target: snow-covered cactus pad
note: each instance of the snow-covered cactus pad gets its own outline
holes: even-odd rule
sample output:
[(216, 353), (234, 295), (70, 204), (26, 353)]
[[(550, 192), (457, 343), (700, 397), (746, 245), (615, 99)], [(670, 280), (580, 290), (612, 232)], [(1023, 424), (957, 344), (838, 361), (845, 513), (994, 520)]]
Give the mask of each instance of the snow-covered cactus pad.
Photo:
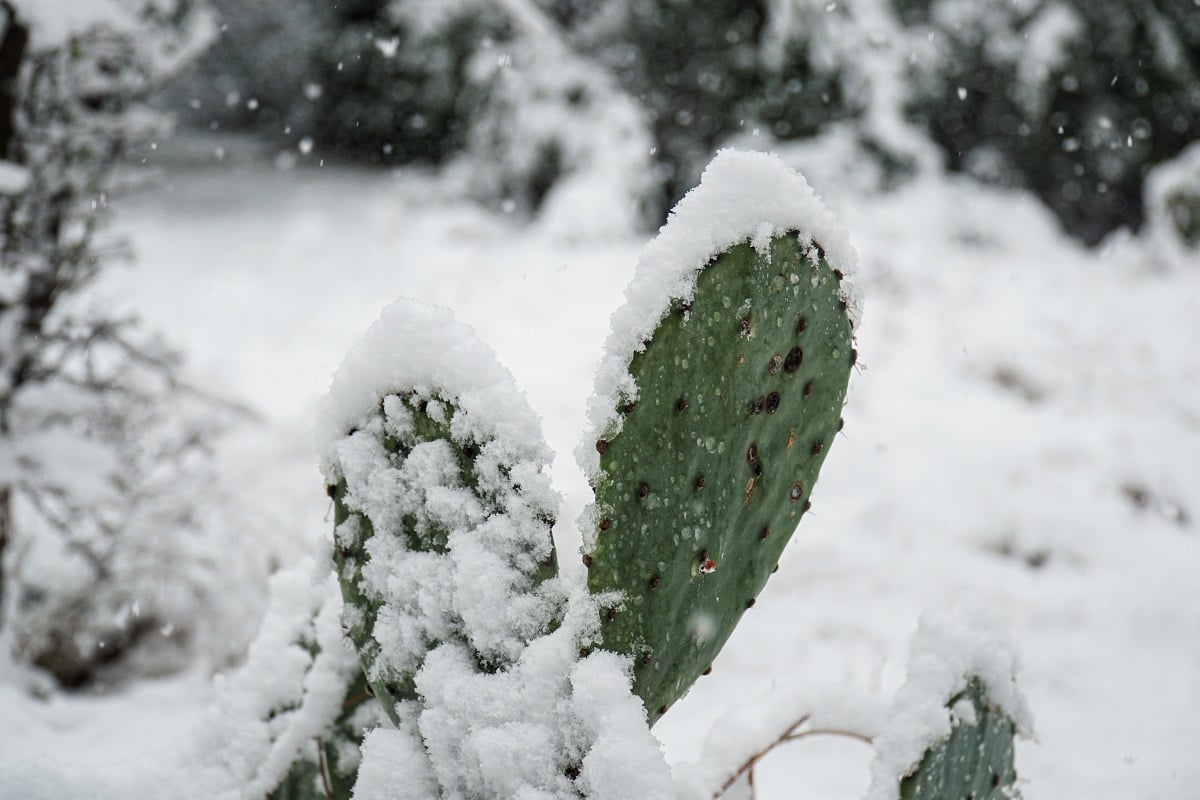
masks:
[(584, 518), (588, 586), (594, 594), (613, 598), (602, 614), (602, 647), (632, 656), (636, 691), (654, 721), (708, 668), (744, 612), (754, 603), (805, 510), (820, 468), (841, 426), (841, 412), (855, 355), (852, 332), (859, 302), (848, 282), (855, 257), (842, 232), (802, 178), (770, 155), (724, 151), (708, 167), (699, 186), (680, 202), (666, 226), (644, 252), (625, 307), (617, 312), (591, 411), (594, 430), (583, 450), (597, 499)]
[(545, 580), (557, 574), (551, 530), (557, 500), (542, 469), (549, 460), (536, 417), (492, 352), (446, 311), (403, 300), (389, 306), (338, 370), (319, 416), (317, 434), (325, 477), (336, 505), (334, 551), (345, 604), (342, 624), (357, 647), (369, 684), (395, 723), (397, 702), (415, 698), (413, 679), (429, 652), (444, 642), (463, 643), (479, 668), (489, 672), (514, 663), (529, 640), (545, 632), (554, 621), (563, 600), (556, 582)]
[(875, 740), (876, 756), (872, 768), (872, 785), (866, 800), (940, 800), (944, 798), (973, 798), (977, 800), (1005, 800), (1015, 796), (1014, 735), (1030, 733), (1030, 717), (1015, 682), (1017, 662), (1014, 647), (995, 621), (986, 615), (925, 614), (913, 642), (907, 680), (897, 694), (883, 731)]
[(965, 690), (951, 699), (947, 706), (953, 717), (952, 729), (949, 735), (927, 750), (916, 770), (901, 781), (900, 800), (939, 800), (943, 798), (973, 798), (977, 800), (1006, 800), (1012, 796), (1016, 776), (1013, 765), (1014, 723), (1004, 712), (989, 703), (985, 686), (977, 679), (972, 679)]

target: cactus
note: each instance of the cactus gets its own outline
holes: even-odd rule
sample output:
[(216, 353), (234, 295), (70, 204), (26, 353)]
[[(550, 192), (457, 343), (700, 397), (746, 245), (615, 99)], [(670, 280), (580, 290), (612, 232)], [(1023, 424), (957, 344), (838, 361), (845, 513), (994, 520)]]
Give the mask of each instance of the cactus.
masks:
[(351, 756), (351, 751), (356, 755), (362, 743), (363, 730), (358, 718), (366, 703), (379, 707), (372, 699), (364, 673), (360, 672), (349, 685), (344, 698), (341, 712), (330, 728), (328, 737), (314, 741), (316, 758), (305, 757), (296, 760), (280, 783), (268, 796), (268, 800), (350, 800), (357, 773), (357, 758)]
[[(491, 443), (454, 430), (461, 410), (444, 394), (409, 391), (386, 396), (379, 404), (379, 412), (349, 437), (349, 446), (364, 448), (383, 458), (412, 492), (408, 505), (395, 514), (381, 509), (375, 519), (388, 518), (385, 536), (393, 542), (375, 550), (381, 552), (398, 543), (401, 552), (432, 555), (431, 566), (450, 553), (453, 527), (474, 524), (506, 512), (505, 498), (518, 495), (521, 489), (508, 478), (515, 466), (488, 452)], [(354, 642), (373, 691), (395, 723), (395, 703), (415, 698), (411, 681), (424, 653), (442, 641), (429, 631), (458, 624), (450, 619), (418, 619), (428, 613), (419, 597), (410, 597), (401, 613), (415, 615), (426, 640), (403, 661), (385, 659), (376, 631), (381, 609), (390, 598), (371, 589), (370, 567), (372, 548), (381, 541), (366, 507), (376, 473), (368, 470), (361, 485), (351, 487), (344, 473), (329, 489), (335, 504), (336, 544), (335, 559), (346, 607), (345, 628)], [(531, 551), (516, 567), (535, 585), (558, 574), (550, 528), (553, 520), (545, 510), (533, 522), (544, 542), (535, 556)], [(476, 643), (479, 665), (493, 668), (506, 656), (485, 643)], [(447, 494), (458, 494), (441, 513), (436, 505), (447, 502)]]
[[(408, 302), (393, 304), (338, 371), (317, 427), (328, 491), (335, 504), (334, 557), (344, 604), (343, 626), (358, 651), (364, 678), (393, 724), (364, 747), (363, 783), (399, 797), (424, 797), (437, 785), (448, 795), (610, 796), (668, 797), (669, 779), (646, 723), (653, 723), (704, 673), (765, 584), (809, 504), (813, 485), (838, 431), (850, 373), (858, 358), (852, 337), (858, 298), (845, 280), (853, 252), (803, 180), (766, 155), (721, 153), (647, 250), (615, 323), (592, 403), (593, 431), (583, 460), (597, 497), (583, 517), (586, 586), (559, 575), (551, 532), (556, 501), (543, 471), (548, 459), (536, 419), (490, 351), (446, 313)], [(990, 702), (980, 681), (955, 684), (948, 670), (934, 671), (949, 692), (955, 724), (900, 751), (886, 791), (919, 800), (959, 786), (981, 798), (1012, 785), (1012, 716)], [(342, 797), (349, 783), (332, 785), (329, 772), (300, 762), (276, 791), (275, 800), (309, 797), (319, 777), (326, 793)], [(404, 785), (388, 783), (396, 757), (406, 764)], [(338, 725), (335, 733), (359, 742), (353, 726)]]
[[(555, 498), (542, 471), (547, 458), (538, 439), (524, 436), (537, 421), (489, 350), (447, 313), (399, 302), (385, 312), (391, 321), (398, 321), (410, 342), (426, 335), (436, 340), (421, 349), (442, 366), (380, 379), (371, 410), (345, 414), (346, 402), (334, 403), (325, 470), (335, 507), (335, 561), (345, 603), (343, 626), (355, 645), (370, 686), (394, 725), (398, 720), (396, 704), (416, 698), (413, 680), (427, 653), (446, 641), (464, 642), (481, 670), (494, 671), (516, 660), (527, 641), (548, 630), (559, 610), (546, 581), (558, 573), (551, 531)], [(371, 332), (358, 361), (343, 365), (343, 384), (360, 389), (353, 376), (371, 372)]]
[(600, 468), (595, 483), (594, 544), (585, 558), (592, 592), (617, 596), (602, 619), (602, 646), (634, 657), (635, 692), (642, 698), (653, 722), (711, 665), (743, 613), (754, 603), (805, 510), (821, 466), (838, 431), (850, 372), (856, 358), (842, 272), (831, 266), (823, 249), (806, 232), (775, 235), (766, 247), (743, 241), (725, 250), (699, 272), (692, 294), (676, 298), (642, 350), (633, 355), (628, 368), (637, 390), (623, 394), (617, 405), (619, 431), (596, 440)]
[(916, 769), (901, 781), (900, 800), (935, 800), (939, 798), (972, 798), (976, 800), (1005, 800), (1012, 797), (1016, 776), (1013, 766), (1014, 722), (1004, 711), (989, 703), (985, 685), (976, 677), (968, 682), (967, 688), (951, 699), (948, 706), (955, 718), (951, 733), (928, 749)]
[(1015, 796), (1014, 735), (1031, 730), (1030, 716), (1016, 685), (1017, 654), (1006, 633), (990, 614), (974, 611), (955, 614), (926, 612), (913, 639), (907, 679), (897, 693), (883, 731), (873, 739), (876, 753), (872, 768), (872, 784), (866, 800), (939, 800), (943, 798), (972, 798), (976, 800), (1002, 800)]

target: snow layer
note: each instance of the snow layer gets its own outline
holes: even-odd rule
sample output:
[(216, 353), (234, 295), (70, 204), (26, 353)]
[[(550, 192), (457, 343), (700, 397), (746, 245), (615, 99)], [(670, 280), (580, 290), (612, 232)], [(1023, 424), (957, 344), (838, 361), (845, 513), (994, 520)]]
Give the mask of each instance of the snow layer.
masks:
[(117, 0), (13, 0), (18, 17), (29, 22), (34, 46), (41, 48), (57, 47), (71, 37), (91, 27), (103, 25), (119, 32), (132, 32), (140, 23), (124, 2)]
[(593, 442), (614, 435), (620, 418), (616, 411), (620, 404), (636, 398), (637, 388), (627, 369), (635, 353), (641, 352), (675, 299), (690, 299), (698, 275), (709, 261), (734, 245), (747, 241), (762, 252), (772, 237), (795, 231), (805, 243), (817, 243), (824, 249), (830, 266), (843, 272), (844, 279), (839, 293), (847, 302), (853, 328), (857, 327), (862, 301), (852, 281), (858, 259), (845, 231), (802, 176), (772, 154), (721, 150), (704, 171), (700, 183), (678, 203), (656, 237), (642, 251), (634, 277), (625, 294), (625, 304), (613, 314), (610, 333), (588, 408), (590, 428), (575, 453), (586, 473), (594, 479), (600, 461)]
[(970, 678), (979, 678), (986, 688), (987, 699), (1013, 720), (1018, 734), (1028, 737), (1032, 734), (1032, 716), (1016, 684), (1018, 661), (1015, 643), (994, 616), (981, 611), (965, 612), (928, 612), (922, 617), (912, 645), (907, 680), (897, 693), (882, 732), (874, 741), (876, 754), (871, 767), (872, 783), (865, 800), (897, 800), (901, 783), (919, 764), (926, 750), (950, 735), (955, 715), (974, 714), (973, 705), (960, 703), (949, 709), (946, 705), (952, 697), (965, 689)]
[(455, 435), (480, 441), (498, 439), (511, 446), (515, 458), (541, 460), (549, 456), (541, 436), (539, 420), (516, 389), (510, 373), (498, 361), (493, 351), (468, 327), (456, 321), (451, 311), (402, 298), (387, 306), (335, 372), (329, 390), (318, 407), (314, 435), (322, 470), (332, 482), (336, 481), (334, 449), (344, 436), (377, 409), (385, 396), (400, 392), (438, 393), (451, 398), (465, 413), (458, 418), (464, 427)]
[(359, 668), (357, 656), (345, 643), (340, 624), (341, 594), (333, 575), (314, 579), (315, 563), (309, 558), (273, 577), (271, 584), (271, 605), (244, 665), (228, 676), (217, 676), (214, 685), (215, 702), (199, 724), (185, 751), (185, 761), (175, 767), (177, 774), (190, 777), (177, 790), (196, 800), (259, 800), (275, 788), (303, 752), (316, 761), (314, 743), (318, 737), (325, 737), (339, 714), (349, 686)]

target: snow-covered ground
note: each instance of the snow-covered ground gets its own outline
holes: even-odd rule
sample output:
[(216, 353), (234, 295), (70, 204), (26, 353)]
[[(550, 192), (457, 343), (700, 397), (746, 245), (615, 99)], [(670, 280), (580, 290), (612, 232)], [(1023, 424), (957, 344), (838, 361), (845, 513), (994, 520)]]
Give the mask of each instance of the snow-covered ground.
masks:
[[(817, 162), (809, 177), (836, 210), (860, 253), (865, 309), (843, 436), (832, 449), (808, 515), (763, 595), (702, 682), (655, 727), (672, 762), (694, 760), (717, 717), (781, 689), (838, 684), (890, 695), (902, 680), (908, 642), (922, 610), (980, 604), (1006, 620), (1024, 657), (1021, 682), (1035, 717), (1036, 738), (1018, 746), (1017, 767), (1026, 799), (1165, 800), (1200, 796), (1200, 424), (1200, 264), (1155, 265), (1140, 242), (1119, 238), (1098, 252), (1081, 249), (1056, 231), (1052, 218), (1030, 199), (940, 177), (921, 179), (890, 195), (863, 196), (846, 189)], [(575, 553), (579, 539), (571, 524), (589, 494), (573, 457), (611, 312), (619, 305), (644, 238), (581, 238), (452, 200), (429, 175), (308, 167), (280, 171), (269, 160), (231, 158), (167, 170), (164, 188), (121, 202), (116, 221), (135, 246), (136, 264), (111, 270), (96, 291), (96, 302), (136, 312), (186, 353), (190, 380), (254, 408), (263, 418), (224, 439), (218, 455), (231, 502), (247, 519), (248, 547), (293, 562), (327, 532), (328, 509), (310, 440), (313, 412), (333, 370), (384, 305), (401, 294), (448, 306), (496, 350), (543, 418), (547, 441), (559, 453), (552, 476), (567, 502), (558, 530), (560, 552)], [(84, 797), (98, 785), (142, 786), (183, 742), (212, 695), (205, 674), (194, 673), (102, 697), (59, 697), (44, 703), (0, 686), (0, 799), (19, 800), (18, 788), (76, 786), (69, 796)], [(760, 798), (858, 798), (866, 790), (871, 749), (857, 741), (813, 738), (788, 745), (765, 759), (756, 775)]]

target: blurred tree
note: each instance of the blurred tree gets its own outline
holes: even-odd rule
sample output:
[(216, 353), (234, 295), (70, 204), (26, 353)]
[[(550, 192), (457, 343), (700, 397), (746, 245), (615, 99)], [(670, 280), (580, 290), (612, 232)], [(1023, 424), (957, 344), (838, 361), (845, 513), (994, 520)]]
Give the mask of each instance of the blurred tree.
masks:
[(1155, 164), (1169, 160), (1200, 135), (1200, 13), (1193, 0), (1025, 0), (1016, 3), (1005, 0), (893, 0), (906, 24), (927, 29), (938, 53), (915, 76), (910, 112), (940, 145), (951, 170), (968, 172), (985, 180), (1029, 188), (1051, 208), (1069, 233), (1092, 245), (1119, 226), (1137, 230), (1143, 219), (1142, 188), (1147, 171)]
[(204, 604), (216, 600), (220, 542), (205, 537), (212, 512), (204, 507), (209, 467), (204, 448), (218, 421), (211, 406), (177, 383), (172, 353), (137, 332), (133, 322), (89, 311), (82, 294), (109, 259), (122, 251), (119, 243), (103, 235), (110, 193), (121, 186), (115, 169), (133, 141), (162, 133), (161, 121), (139, 103), (155, 83), (185, 64), (208, 39), (202, 16), (185, 4), (137, 5), (137, 14), (119, 6), (86, 7), (81, 26), (62, 31), (51, 8), (35, 3), (0, 0), (0, 353), (0, 649), (0, 656), (43, 668), (65, 686), (92, 682), (106, 664), (136, 655), (139, 669), (152, 672), (177, 667), (199, 633)]

